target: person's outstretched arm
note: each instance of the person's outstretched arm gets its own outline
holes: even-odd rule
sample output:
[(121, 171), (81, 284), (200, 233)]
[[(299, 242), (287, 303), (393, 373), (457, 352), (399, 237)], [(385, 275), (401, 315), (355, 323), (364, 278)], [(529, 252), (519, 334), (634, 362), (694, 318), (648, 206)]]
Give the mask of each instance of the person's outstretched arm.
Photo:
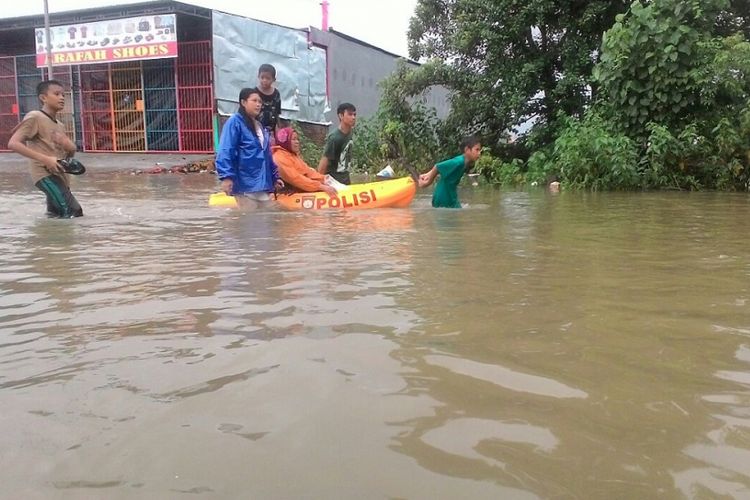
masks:
[(426, 187), (432, 184), (437, 176), (438, 172), (437, 166), (433, 166), (431, 170), (419, 176), (419, 182), (418, 184), (420, 188)]
[(280, 174), (279, 168), (272, 156), (269, 153), (268, 157), (271, 164), (272, 170), (272, 177), (274, 181), (274, 185), (275, 189), (282, 189), (285, 187), (285, 183)]
[[(274, 161), (278, 167), (280, 176), (284, 181), (285, 183), (303, 191), (308, 192), (321, 191), (320, 187), (321, 183), (319, 179), (315, 178), (315, 179), (305, 176), (302, 170), (294, 167), (296, 166), (292, 162), (286, 161), (281, 155), (277, 155)], [(311, 168), (310, 170), (314, 172)]]
[(328, 173), (329, 161), (327, 157), (323, 156), (320, 160), (318, 165), (317, 170), (319, 173), (324, 175)]
[(324, 175), (329, 173), (330, 164), (337, 158), (335, 143), (332, 136), (329, 136), (326, 141), (326, 142), (323, 154), (319, 162), (317, 169), (319, 173)]

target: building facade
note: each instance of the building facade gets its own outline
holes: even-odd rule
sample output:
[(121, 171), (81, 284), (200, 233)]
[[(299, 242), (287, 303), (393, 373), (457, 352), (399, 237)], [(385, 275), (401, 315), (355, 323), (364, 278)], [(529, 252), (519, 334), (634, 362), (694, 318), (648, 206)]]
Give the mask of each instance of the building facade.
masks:
[[(170, 0), (157, 1), (51, 14), (52, 78), (61, 81), (67, 88), (66, 107), (59, 117), (80, 150), (94, 152), (158, 152), (211, 153), (215, 150), (222, 121), (237, 109), (237, 97), (241, 88), (256, 86), (258, 65), (271, 62), (277, 69), (277, 86), (282, 96), (282, 118), (300, 121), (322, 130), (321, 137), (329, 125), (337, 126), (336, 107), (345, 100), (355, 104), (361, 118), (376, 113), (381, 94), (377, 84), (393, 72), (400, 57), (335, 31), (324, 32), (314, 28), (294, 29)], [(12, 130), (28, 112), (39, 107), (35, 89), (39, 82), (49, 77), (46, 65), (46, 36), (43, 16), (0, 19), (0, 150), (5, 150)], [(445, 89), (435, 88), (427, 94), (427, 104), (434, 107), (440, 117), (448, 113)]]
[[(210, 152), (214, 146), (211, 34), (211, 11), (178, 2), (153, 2), (123, 6), (67, 12), (51, 15), (52, 42), (56, 52), (51, 77), (62, 82), (67, 87), (66, 108), (59, 118), (81, 150), (122, 152), (155, 151)], [(12, 129), (30, 111), (39, 107), (34, 87), (49, 76), (44, 59), (43, 20), (42, 15), (0, 20), (0, 149), (5, 149)], [(153, 59), (167, 38), (175, 42), (177, 57)], [(174, 19), (176, 23), (167, 24), (165, 19)], [(137, 57), (138, 52), (147, 57)]]
[[(325, 31), (310, 27), (310, 34), (312, 43), (326, 48), (328, 65), (327, 70), (328, 93), (330, 98), (330, 110), (326, 113), (327, 120), (337, 126), (336, 108), (343, 102), (350, 102), (355, 105), (359, 117), (369, 117), (377, 112), (382, 93), (378, 84), (395, 70), (401, 57), (389, 52), (332, 29)], [(436, 86), (429, 89), (424, 96), (426, 106), (435, 109), (437, 116), (443, 118), (448, 115), (450, 108), (447, 89)], [(406, 60), (407, 64), (416, 67), (417, 63)]]

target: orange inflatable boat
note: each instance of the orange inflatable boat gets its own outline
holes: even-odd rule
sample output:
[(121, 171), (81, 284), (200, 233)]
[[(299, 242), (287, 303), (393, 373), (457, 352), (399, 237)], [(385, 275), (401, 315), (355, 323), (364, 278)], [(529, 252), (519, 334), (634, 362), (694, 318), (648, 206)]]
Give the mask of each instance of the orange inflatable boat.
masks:
[[(416, 184), (410, 176), (396, 179), (360, 184), (350, 185), (338, 192), (338, 196), (333, 197), (323, 192), (311, 192), (287, 194), (279, 194), (276, 199), (277, 203), (288, 210), (318, 210), (337, 209), (352, 210), (378, 208), (402, 208), (408, 206), (414, 198), (416, 191)], [(238, 207), (237, 202), (233, 196), (229, 196), (223, 193), (214, 193), (209, 196), (209, 207)]]

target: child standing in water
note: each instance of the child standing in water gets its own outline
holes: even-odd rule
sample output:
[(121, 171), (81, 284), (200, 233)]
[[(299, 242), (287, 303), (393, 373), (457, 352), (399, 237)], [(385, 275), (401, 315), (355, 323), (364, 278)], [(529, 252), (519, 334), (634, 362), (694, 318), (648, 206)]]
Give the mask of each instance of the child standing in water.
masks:
[(47, 214), (52, 217), (66, 218), (83, 216), (83, 210), (70, 190), (69, 179), (62, 166), (58, 164), (58, 160), (72, 157), (76, 151), (76, 146), (67, 136), (63, 127), (57, 120), (57, 114), (64, 109), (65, 101), (63, 84), (54, 80), (47, 80), (38, 84), (36, 91), (41, 104), (41, 109), (29, 112), (21, 123), (16, 126), (8, 143), (9, 149), (31, 160), (30, 171), (35, 186), (45, 194), (47, 199)]
[(258, 84), (257, 89), (259, 90), (262, 101), (262, 107), (259, 120), (263, 127), (269, 130), (273, 140), (281, 112), (281, 97), (279, 91), (274, 86), (276, 79), (276, 71), (274, 66), (270, 64), (263, 64), (259, 67), (258, 74)]
[(461, 146), (463, 153), (455, 157), (436, 164), (430, 171), (419, 176), (419, 187), (428, 187), (439, 174), (440, 178), (433, 192), (432, 207), (461, 208), (457, 193), (457, 187), (464, 174), (469, 171), (481, 154), (481, 142), (476, 136), (469, 136), (462, 141)]
[(221, 184), (221, 190), (230, 195), (236, 196), (241, 207), (257, 207), (271, 201), (270, 193), (284, 186), (271, 155), (269, 132), (258, 121), (262, 106), (261, 96), (258, 89), (244, 88), (239, 95), (239, 109), (225, 124), (222, 130), (216, 158), (216, 171)]

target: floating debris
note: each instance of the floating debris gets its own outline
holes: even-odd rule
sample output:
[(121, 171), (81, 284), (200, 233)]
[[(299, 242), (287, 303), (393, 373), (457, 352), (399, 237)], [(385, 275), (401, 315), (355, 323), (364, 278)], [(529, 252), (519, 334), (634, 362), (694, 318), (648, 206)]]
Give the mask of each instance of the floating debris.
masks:
[(170, 167), (165, 167), (158, 163), (153, 167), (145, 169), (135, 169), (131, 171), (131, 175), (146, 174), (177, 174), (200, 173), (215, 173), (215, 162), (213, 158), (200, 160), (181, 165), (177, 165)]

